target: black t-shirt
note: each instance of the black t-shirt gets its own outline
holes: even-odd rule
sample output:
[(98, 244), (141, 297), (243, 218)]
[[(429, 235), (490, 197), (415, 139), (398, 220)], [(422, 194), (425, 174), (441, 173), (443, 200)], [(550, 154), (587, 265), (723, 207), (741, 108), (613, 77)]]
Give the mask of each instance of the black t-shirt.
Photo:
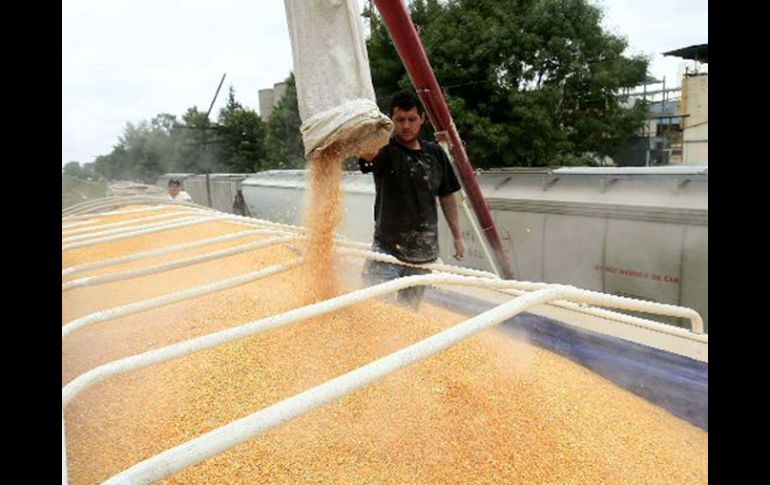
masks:
[(374, 242), (385, 252), (405, 262), (422, 263), (433, 261), (438, 257), (438, 238), (436, 197), (446, 196), (460, 190), (460, 185), (445, 153), (438, 144), (420, 140), (421, 150), (410, 150), (392, 137), (388, 145), (384, 146), (373, 160), (373, 168), (365, 166), (363, 159), (359, 159), (359, 166), (363, 173), (373, 172), (376, 190), (374, 213), (375, 223)]

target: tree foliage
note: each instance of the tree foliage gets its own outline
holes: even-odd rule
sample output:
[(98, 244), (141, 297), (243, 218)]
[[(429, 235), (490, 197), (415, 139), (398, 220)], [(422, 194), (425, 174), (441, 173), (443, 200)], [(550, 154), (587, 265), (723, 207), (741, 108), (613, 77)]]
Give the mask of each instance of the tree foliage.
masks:
[[(613, 155), (625, 140), (641, 126), (645, 111), (645, 106), (623, 107), (622, 88), (639, 85), (645, 78), (648, 62), (644, 57), (623, 57), (626, 40), (602, 30), (600, 10), (585, 0), (454, 0), (445, 3), (434, 0), (416, 0), (410, 4), (411, 14), (461, 135), (468, 144), (469, 155), (476, 166), (537, 166), (558, 164), (581, 157)], [(378, 101), (385, 110), (391, 94), (411, 84), (381, 20), (369, 12), (372, 23), (368, 49)]]
[(226, 172), (251, 172), (270, 168), (266, 162), (266, 124), (256, 112), (245, 107), (235, 99), (235, 91), (231, 86), (225, 107), (221, 109), (216, 123), (212, 122), (197, 106), (191, 106), (179, 119), (173, 114), (161, 113), (149, 121), (141, 121), (137, 124), (127, 123), (111, 153), (97, 157), (93, 164), (93, 172), (106, 179), (132, 179), (151, 183), (161, 174), (169, 172), (185, 173)]
[(82, 178), (82, 167), (78, 161), (70, 161), (62, 167), (62, 175), (77, 178)]
[(236, 101), (234, 89), (230, 87), (227, 105), (220, 111), (218, 137), (218, 159), (226, 172), (252, 172), (261, 170), (265, 161), (265, 138), (266, 126), (262, 119), (255, 111), (244, 108), (240, 103)]
[[(642, 57), (625, 57), (626, 40), (601, 28), (602, 11), (587, 0), (415, 0), (410, 3), (411, 14), (473, 164), (477, 167), (588, 164), (597, 158), (614, 155), (629, 136), (640, 128), (647, 108), (642, 105), (627, 107), (622, 96), (623, 89), (638, 85), (645, 79), (648, 61)], [(148, 121), (127, 123), (111, 153), (97, 157), (87, 172), (108, 179), (134, 179), (151, 182), (163, 172), (249, 172), (280, 168), (303, 168), (305, 163), (294, 75), (288, 76), (286, 92), (266, 121), (236, 100), (234, 88), (230, 87), (227, 102), (214, 123), (194, 105), (179, 118), (165, 112)], [(414, 89), (382, 21), (374, 11), (364, 11), (371, 23), (367, 48), (377, 103), (386, 114), (391, 96), (399, 90)], [(423, 136), (431, 138), (431, 127), (427, 124)], [(84, 167), (69, 167), (72, 173)]]
[(305, 167), (304, 146), (300, 130), (301, 121), (300, 119), (294, 74), (291, 74), (286, 80), (287, 87), (284, 95), (274, 108), (267, 124), (266, 144), (267, 148), (267, 165), (276, 168), (301, 168)]

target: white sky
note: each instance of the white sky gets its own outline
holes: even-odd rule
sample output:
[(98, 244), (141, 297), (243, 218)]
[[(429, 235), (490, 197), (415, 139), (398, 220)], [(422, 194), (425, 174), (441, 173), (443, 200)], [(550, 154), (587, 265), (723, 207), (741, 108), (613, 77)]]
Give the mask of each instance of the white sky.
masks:
[[(210, 117), (215, 118), (226, 100), (227, 86), (233, 84), (238, 102), (258, 111), (258, 91), (284, 79), (292, 69), (291, 48), (282, 0), (62, 0), (62, 165), (69, 161), (92, 162), (97, 155), (110, 153), (127, 121), (137, 122), (163, 112), (180, 116), (193, 104), (203, 111), (207, 109), (223, 73), (228, 74)], [(605, 9), (604, 28), (629, 39), (628, 54), (651, 55), (650, 73), (659, 79), (665, 75), (668, 84), (678, 85), (682, 67), (680, 59), (660, 56), (661, 52), (708, 42), (708, 0), (590, 0)]]

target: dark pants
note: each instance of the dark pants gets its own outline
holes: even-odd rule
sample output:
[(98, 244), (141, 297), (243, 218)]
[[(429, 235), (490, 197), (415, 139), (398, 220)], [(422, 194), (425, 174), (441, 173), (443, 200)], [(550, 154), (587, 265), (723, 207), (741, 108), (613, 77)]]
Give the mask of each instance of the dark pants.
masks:
[[(367, 260), (364, 266), (362, 277), (367, 286), (371, 286), (398, 278), (408, 276), (430, 274), (430, 270), (372, 260)], [(424, 285), (420, 285), (399, 290), (395, 296), (389, 295), (382, 298), (386, 301), (394, 301), (399, 304), (410, 308), (415, 311), (419, 309), (420, 304), (426, 288)], [(377, 246), (373, 244), (372, 251), (381, 252)]]

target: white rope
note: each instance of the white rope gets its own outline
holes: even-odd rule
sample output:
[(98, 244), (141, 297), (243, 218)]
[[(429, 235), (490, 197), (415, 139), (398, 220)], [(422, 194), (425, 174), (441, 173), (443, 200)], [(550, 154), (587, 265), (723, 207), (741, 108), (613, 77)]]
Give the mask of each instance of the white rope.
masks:
[(83, 278), (64, 283), (62, 285), (62, 292), (87, 286), (91, 286), (134, 278), (167, 271), (215, 259), (222, 258), (290, 241), (297, 240), (299, 236), (288, 236), (284, 237), (254, 242), (203, 254), (177, 260), (148, 267), (103, 275)]
[(129, 220), (111, 223), (92, 225), (88, 227), (62, 231), (62, 235), (70, 236), (90, 232), (111, 228), (115, 228), (129, 226), (144, 222), (165, 219), (181, 215), (192, 215), (199, 214), (202, 212), (191, 209), (187, 211), (170, 212), (157, 215), (138, 218), (134, 218)]
[(176, 209), (177, 207), (166, 205), (159, 205), (157, 206), (150, 206), (139, 208), (126, 210), (112, 211), (88, 214), (67, 216), (62, 217), (62, 221), (74, 221), (87, 220), (96, 217), (105, 217), (119, 215), (125, 215), (148, 212), (156, 212), (161, 210)]
[(126, 227), (116, 228), (68, 237), (62, 239), (63, 244), (86, 240), (94, 238), (99, 238), (118, 234), (122, 234), (159, 227), (163, 227), (184, 221), (188, 221), (208, 219), (211, 215), (196, 215), (181, 218), (173, 219), (169, 221), (155, 222), (148, 224), (139, 224)]
[(278, 265), (274, 265), (267, 268), (208, 284), (129, 304), (93, 313), (69, 322), (62, 327), (62, 338), (81, 328), (112, 319), (133, 314), (211, 293), (234, 287), (294, 268), (300, 264), (300, 259), (292, 262)]
[(66, 244), (62, 246), (62, 251), (91, 246), (97, 244), (119, 240), (178, 228), (210, 222), (226, 220), (230, 218), (226, 216), (214, 216), (206, 218), (196, 218), (192, 220), (186, 219), (182, 222), (176, 222), (172, 224), (167, 224), (147, 229), (109, 236)]
[(225, 235), (184, 243), (172, 245), (113, 258), (67, 267), (62, 270), (62, 277), (95, 269), (149, 258), (173, 253), (208, 245), (211, 245), (236, 239), (257, 235), (281, 235), (292, 234), (285, 231), (272, 230), (268, 229), (255, 229), (257, 230), (242, 231)]
[(91, 224), (95, 223), (99, 221), (99, 219), (87, 219), (82, 221), (70, 223), (68, 224), (62, 224), (62, 229), (66, 229), (79, 226)]

